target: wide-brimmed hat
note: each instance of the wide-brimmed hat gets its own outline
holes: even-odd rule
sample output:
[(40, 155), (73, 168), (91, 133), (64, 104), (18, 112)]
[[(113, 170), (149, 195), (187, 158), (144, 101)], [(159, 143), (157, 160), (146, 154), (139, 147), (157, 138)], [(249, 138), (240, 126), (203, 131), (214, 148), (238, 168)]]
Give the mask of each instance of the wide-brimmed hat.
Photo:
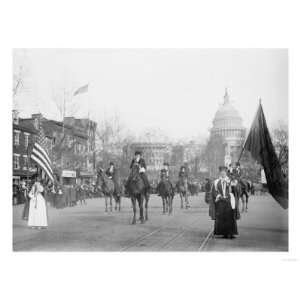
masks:
[(135, 155), (142, 155), (142, 151), (138, 150), (136, 150), (135, 153)]

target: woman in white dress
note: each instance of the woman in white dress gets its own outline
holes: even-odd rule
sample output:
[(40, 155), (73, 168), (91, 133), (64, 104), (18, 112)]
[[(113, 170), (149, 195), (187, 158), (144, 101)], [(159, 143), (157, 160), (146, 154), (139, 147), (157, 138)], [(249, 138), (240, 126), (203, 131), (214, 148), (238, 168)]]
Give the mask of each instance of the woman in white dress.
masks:
[(48, 226), (47, 217), (47, 211), (46, 202), (43, 196), (42, 195), (42, 191), (43, 193), (44, 189), (40, 182), (39, 178), (38, 178), (32, 187), (32, 188), (29, 194), (30, 199), (29, 210), (28, 222), (28, 226), (32, 228), (39, 229), (45, 228)]

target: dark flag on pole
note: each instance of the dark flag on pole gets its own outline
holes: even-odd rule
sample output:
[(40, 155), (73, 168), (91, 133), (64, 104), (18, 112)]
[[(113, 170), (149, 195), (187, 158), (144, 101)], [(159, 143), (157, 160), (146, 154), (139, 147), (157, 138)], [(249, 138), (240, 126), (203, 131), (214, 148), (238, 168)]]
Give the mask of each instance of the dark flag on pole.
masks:
[(247, 150), (251, 153), (252, 157), (256, 160), (263, 166), (267, 182), (268, 188), (270, 193), (274, 198), (284, 209), (288, 209), (288, 183), (285, 179), (282, 171), (280, 163), (275, 151), (266, 122), (262, 106), (260, 101), (257, 113), (253, 122), (249, 133), (243, 149)]
[(88, 92), (88, 87), (89, 85), (87, 84), (85, 85), (84, 85), (79, 88), (74, 92), (73, 96), (74, 96), (84, 93)]

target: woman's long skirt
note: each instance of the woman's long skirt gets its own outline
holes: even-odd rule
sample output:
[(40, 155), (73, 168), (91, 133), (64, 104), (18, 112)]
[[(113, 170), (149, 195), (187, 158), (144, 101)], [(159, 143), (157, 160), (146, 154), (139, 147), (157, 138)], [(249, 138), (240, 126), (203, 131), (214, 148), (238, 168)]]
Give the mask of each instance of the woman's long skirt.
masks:
[(232, 209), (231, 205), (229, 200), (226, 200), (222, 199), (218, 201), (217, 201), (215, 205), (216, 211), (215, 219), (214, 234), (217, 235), (237, 235), (238, 233), (237, 228), (237, 224), (235, 216), (235, 210)]
[(33, 227), (46, 227), (48, 226), (47, 217), (47, 211), (46, 202), (44, 198), (41, 194), (38, 194), (38, 195), (30, 200), (29, 212), (28, 221), (28, 226)]

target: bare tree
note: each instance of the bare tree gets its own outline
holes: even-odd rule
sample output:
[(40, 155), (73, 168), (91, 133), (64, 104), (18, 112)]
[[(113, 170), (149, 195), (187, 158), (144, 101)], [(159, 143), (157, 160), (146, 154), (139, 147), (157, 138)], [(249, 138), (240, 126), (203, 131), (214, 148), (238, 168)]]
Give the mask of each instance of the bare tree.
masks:
[(277, 153), (280, 164), (285, 175), (287, 176), (288, 172), (288, 156), (289, 152), (288, 139), (288, 125), (281, 121), (279, 121), (277, 125), (273, 128), (272, 133), (273, 144)]
[(29, 86), (27, 81), (29, 74), (29, 62), (27, 56), (26, 51), (22, 49), (15, 49), (13, 52), (13, 88), (12, 90), (14, 102), (16, 97), (16, 96), (20, 94), (22, 91), (26, 91), (29, 90)]
[(152, 143), (161, 142), (168, 143), (169, 141), (168, 137), (167, 136), (161, 129), (156, 127), (151, 127), (153, 128), (147, 128), (141, 135), (139, 139), (148, 143)]

